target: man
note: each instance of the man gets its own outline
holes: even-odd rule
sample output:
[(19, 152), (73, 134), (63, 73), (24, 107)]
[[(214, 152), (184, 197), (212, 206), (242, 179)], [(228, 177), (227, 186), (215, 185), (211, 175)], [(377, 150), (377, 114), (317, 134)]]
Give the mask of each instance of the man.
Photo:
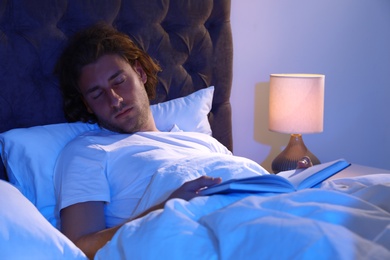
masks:
[[(189, 200), (197, 196), (200, 189), (220, 183), (222, 179), (203, 176), (185, 183), (166, 198), (162, 198), (163, 202), (138, 215), (133, 215), (154, 173), (158, 170), (173, 163), (180, 164), (189, 158), (223, 156), (232, 162), (236, 158), (221, 144), (210, 136), (198, 133), (174, 132), (158, 132), (149, 105), (149, 100), (154, 98), (159, 67), (146, 53), (141, 50), (125, 35), (108, 26), (100, 24), (78, 33), (66, 48), (57, 65), (58, 73), (64, 101), (64, 110), (68, 121), (97, 122), (101, 128), (79, 136), (65, 147), (58, 160), (55, 177), (55, 185), (61, 223), (62, 232), (74, 242), (88, 257), (93, 258), (95, 254), (115, 233), (121, 226), (132, 219), (142, 216), (156, 209), (162, 208), (168, 199), (177, 198)], [(248, 160), (250, 170), (254, 172), (264, 171), (258, 164)]]
[[(154, 98), (159, 67), (146, 53), (141, 50), (125, 35), (108, 26), (99, 24), (76, 35), (65, 50), (58, 63), (56, 70), (59, 76), (64, 102), (64, 110), (69, 121), (99, 122), (101, 129), (77, 138), (66, 147), (61, 155), (56, 169), (55, 182), (57, 197), (59, 206), (62, 232), (91, 258), (114, 234), (129, 219), (152, 175), (158, 168), (174, 159), (178, 160), (194, 154), (214, 153), (231, 154), (228, 150), (211, 137), (194, 133), (161, 133), (156, 127), (149, 105), (149, 99)], [(162, 203), (151, 208), (141, 215), (162, 207), (167, 199), (180, 198), (188, 200), (196, 196), (198, 191), (202, 188), (220, 183), (221, 178), (202, 177), (185, 183)], [(138, 161), (132, 160), (133, 157), (140, 157), (147, 154)], [(152, 157), (156, 164), (149, 162)]]

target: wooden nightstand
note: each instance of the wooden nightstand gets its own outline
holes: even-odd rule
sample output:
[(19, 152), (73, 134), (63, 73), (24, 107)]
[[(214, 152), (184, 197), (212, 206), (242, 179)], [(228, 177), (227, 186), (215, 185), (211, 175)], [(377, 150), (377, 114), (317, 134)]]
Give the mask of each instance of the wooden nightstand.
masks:
[(381, 173), (385, 173), (390, 174), (390, 170), (383, 169), (365, 166), (360, 165), (352, 163), (349, 167), (340, 172), (328, 179), (328, 180), (342, 178), (348, 177), (352, 177), (366, 175)]

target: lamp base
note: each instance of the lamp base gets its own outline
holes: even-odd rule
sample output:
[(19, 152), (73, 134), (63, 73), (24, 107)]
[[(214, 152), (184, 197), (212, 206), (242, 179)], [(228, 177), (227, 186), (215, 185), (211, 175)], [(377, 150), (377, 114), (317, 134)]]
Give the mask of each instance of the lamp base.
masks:
[(295, 169), (297, 168), (297, 163), (302, 157), (307, 156), (310, 158), (313, 165), (320, 163), (319, 159), (312, 153), (308, 150), (303, 141), (301, 134), (291, 134), (289, 142), (286, 148), (273, 160), (272, 165), (272, 171), (276, 174), (281, 171), (285, 171)]

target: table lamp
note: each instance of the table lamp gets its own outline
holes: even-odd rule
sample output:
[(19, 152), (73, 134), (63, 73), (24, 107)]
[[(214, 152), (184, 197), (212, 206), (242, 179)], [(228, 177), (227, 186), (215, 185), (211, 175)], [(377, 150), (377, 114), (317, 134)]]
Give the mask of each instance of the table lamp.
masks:
[(319, 164), (320, 162), (316, 156), (308, 150), (303, 141), (302, 134), (315, 133), (323, 132), (324, 96), (324, 88), (325, 76), (318, 74), (270, 74), (270, 81), (269, 110), (269, 130), (276, 132), (291, 134), (289, 142), (286, 147), (272, 162), (272, 171), (276, 173), (297, 168), (297, 163), (302, 157), (306, 156), (310, 158), (313, 164)]

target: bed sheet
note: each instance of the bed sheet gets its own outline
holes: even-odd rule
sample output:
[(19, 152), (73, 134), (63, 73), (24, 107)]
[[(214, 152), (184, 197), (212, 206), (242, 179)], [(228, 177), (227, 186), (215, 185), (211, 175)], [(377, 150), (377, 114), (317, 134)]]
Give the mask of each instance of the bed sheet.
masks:
[[(321, 187), (283, 194), (229, 194), (195, 198), (187, 202), (180, 199), (170, 200), (165, 206), (164, 210), (157, 210), (141, 218), (125, 224), (116, 234), (97, 254), (95, 259), (120, 258), (149, 259), (267, 259), (382, 259), (390, 259), (390, 205), (388, 201), (390, 194), (390, 174), (379, 174), (366, 176), (325, 181)], [(186, 175), (174, 174), (175, 165), (157, 173), (139, 206), (139, 211), (156, 202), (159, 196), (166, 193), (187, 179)], [(156, 194), (154, 184), (160, 187)]]

